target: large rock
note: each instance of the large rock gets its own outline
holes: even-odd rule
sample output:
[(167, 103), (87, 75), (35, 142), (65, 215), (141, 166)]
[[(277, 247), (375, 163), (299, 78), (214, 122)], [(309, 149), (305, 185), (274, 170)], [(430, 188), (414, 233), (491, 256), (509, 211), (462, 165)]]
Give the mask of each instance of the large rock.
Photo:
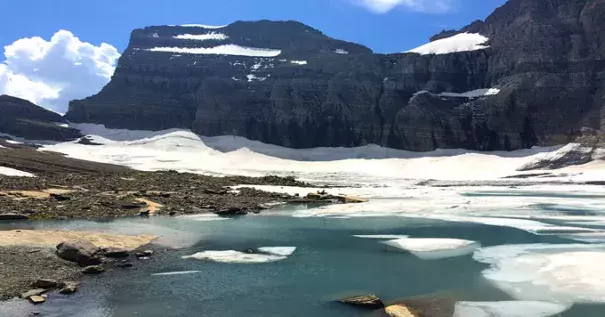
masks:
[(96, 275), (100, 274), (104, 272), (105, 272), (105, 268), (103, 266), (99, 265), (93, 265), (83, 268), (81, 271), (83, 274)]
[(77, 291), (78, 283), (76, 282), (63, 282), (62, 284), (61, 282), (59, 293), (62, 294), (66, 295), (75, 293)]
[[(483, 21), (476, 21), (464, 28), (442, 32), (434, 40), (464, 32), (479, 33), (489, 38), (488, 49), (439, 55), (399, 54), (374, 54), (366, 47), (333, 39), (310, 27), (293, 21), (238, 22), (213, 31), (228, 36), (226, 40), (197, 41), (177, 38), (181, 34), (206, 34), (212, 31), (200, 27), (156, 26), (133, 30), (128, 48), (122, 56), (111, 82), (96, 96), (71, 102), (67, 116), (70, 121), (100, 123), (113, 128), (148, 129), (187, 128), (204, 135), (238, 135), (268, 143), (297, 148), (325, 146), (357, 146), (371, 143), (401, 149), (423, 151), (438, 148), (464, 148), (476, 150), (510, 150), (535, 146), (567, 143), (580, 134), (582, 126), (598, 129), (604, 126), (605, 68), (605, 2), (598, 0), (510, 0)], [(207, 48), (226, 44), (281, 50), (277, 57), (190, 54), (150, 51), (156, 47)], [(446, 92), (463, 92), (492, 87), (501, 88), (500, 94), (471, 98), (441, 93)]]
[(77, 263), (83, 267), (101, 264), (102, 262), (101, 258), (96, 254), (100, 251), (95, 245), (88, 241), (84, 240), (79, 240), (77, 241), (67, 241), (60, 243), (57, 247), (57, 255), (63, 259), (69, 261)]
[(34, 287), (40, 289), (47, 289), (56, 288), (59, 284), (56, 280), (48, 279), (39, 279), (32, 283), (32, 287)]
[(373, 294), (363, 295), (346, 298), (339, 300), (341, 303), (354, 306), (362, 307), (366, 308), (375, 309), (383, 308), (385, 306), (382, 302), (379, 297)]

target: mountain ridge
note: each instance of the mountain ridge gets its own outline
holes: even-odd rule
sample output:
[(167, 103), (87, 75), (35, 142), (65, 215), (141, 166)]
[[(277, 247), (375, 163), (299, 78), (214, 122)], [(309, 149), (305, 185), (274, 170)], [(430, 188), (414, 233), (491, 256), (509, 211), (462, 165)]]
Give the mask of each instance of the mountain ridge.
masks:
[[(203, 135), (237, 135), (264, 142), (295, 148), (376, 144), (404, 150), (425, 151), (440, 148), (464, 148), (472, 150), (511, 150), (536, 146), (568, 143), (580, 135), (582, 127), (603, 129), (605, 86), (605, 27), (599, 18), (605, 14), (605, 2), (600, 0), (546, 1), (510, 0), (483, 21), (476, 21), (457, 31), (446, 31), (432, 38), (433, 42), (462, 33), (478, 33), (490, 38), (483, 49), (442, 54), (419, 54), (411, 53), (375, 54), (365, 46), (330, 38), (318, 30), (298, 22), (238, 22), (219, 28), (180, 26), (149, 27), (133, 31), (129, 45), (120, 60), (112, 81), (96, 96), (70, 103), (67, 118), (72, 121), (104, 124), (108, 127), (155, 130), (170, 128), (186, 128)], [(458, 93), (498, 87), (498, 94), (466, 98)]]

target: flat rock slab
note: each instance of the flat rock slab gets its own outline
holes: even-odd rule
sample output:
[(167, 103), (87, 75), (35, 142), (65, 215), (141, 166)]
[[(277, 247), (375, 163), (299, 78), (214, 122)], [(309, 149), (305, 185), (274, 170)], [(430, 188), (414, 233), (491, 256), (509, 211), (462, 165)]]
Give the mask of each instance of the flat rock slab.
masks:
[(150, 243), (158, 237), (150, 235), (142, 235), (134, 236), (114, 234), (105, 234), (93, 232), (78, 231), (22, 230), (13, 230), (11, 231), (0, 231), (0, 246), (25, 246), (54, 248), (62, 242), (73, 240), (87, 240), (99, 248), (117, 248), (125, 250), (134, 250)]
[(46, 302), (46, 298), (42, 296), (34, 295), (36, 296), (31, 296), (28, 298), (30, 302), (32, 302), (34, 304), (41, 304), (45, 302)]
[(48, 291), (47, 290), (43, 288), (39, 288), (37, 289), (33, 289), (21, 294), (21, 298), (27, 299), (33, 296), (38, 296), (43, 294)]
[(385, 311), (389, 317), (420, 317), (420, 315), (415, 314), (412, 310), (404, 305), (392, 305), (385, 308)]

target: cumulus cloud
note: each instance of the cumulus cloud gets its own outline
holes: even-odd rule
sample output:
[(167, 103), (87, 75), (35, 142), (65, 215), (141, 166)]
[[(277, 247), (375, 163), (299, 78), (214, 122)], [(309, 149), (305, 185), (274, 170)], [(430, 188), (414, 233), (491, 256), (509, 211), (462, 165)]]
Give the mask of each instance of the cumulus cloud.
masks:
[(413, 11), (428, 13), (444, 13), (452, 11), (456, 0), (353, 0), (358, 4), (377, 14), (383, 14), (388, 12), (397, 7), (403, 7)]
[(97, 93), (104, 85), (108, 83), (115, 70), (115, 65), (120, 55), (117, 49), (111, 45), (104, 43), (98, 46), (82, 41), (69, 31), (60, 30), (48, 41), (40, 37), (25, 38), (18, 40), (4, 48), (5, 61), (0, 64), (0, 94), (6, 94), (26, 99), (49, 109), (62, 113), (66, 111), (70, 100), (84, 98)]

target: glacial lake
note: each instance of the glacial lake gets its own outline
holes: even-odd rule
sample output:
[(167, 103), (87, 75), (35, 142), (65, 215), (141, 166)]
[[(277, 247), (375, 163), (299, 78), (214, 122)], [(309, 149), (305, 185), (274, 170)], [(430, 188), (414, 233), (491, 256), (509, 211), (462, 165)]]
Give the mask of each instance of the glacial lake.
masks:
[[(301, 316), (381, 316), (378, 312), (354, 308), (333, 302), (341, 297), (375, 292), (386, 302), (418, 296), (438, 297), (471, 302), (491, 302), (510, 301), (514, 298), (483, 274), (491, 265), (473, 259), (473, 253), (443, 258), (424, 259), (416, 254), (382, 244), (386, 239), (355, 237), (359, 235), (403, 235), (415, 238), (439, 238), (473, 240), (485, 247), (505, 245), (546, 244), (566, 245), (582, 243), (554, 235), (539, 235), (509, 227), (470, 223), (397, 217), (335, 219), (331, 218), (295, 218), (285, 215), (244, 216), (218, 222), (211, 218), (176, 218), (126, 219), (103, 223), (82, 221), (1, 224), (0, 230), (20, 228), (101, 230), (123, 233), (154, 233), (163, 237), (159, 241), (167, 251), (160, 251), (144, 264), (138, 263), (131, 269), (113, 271), (105, 276), (85, 278), (78, 293), (72, 296), (50, 295), (47, 303), (35, 307), (24, 301), (0, 302), (0, 316), (15, 317), (28, 316), (34, 311), (48, 317), (119, 317), (142, 316), (150, 317), (193, 316), (211, 317), (260, 316), (266, 317)], [(224, 263), (206, 259), (182, 259), (199, 252), (230, 250), (243, 251), (261, 247), (297, 247), (294, 252), (280, 261), (264, 263)], [(605, 304), (576, 304), (556, 317), (602, 317), (605, 313)], [(545, 316), (530, 306), (518, 306), (524, 313), (516, 315), (496, 310), (497, 314), (478, 314), (474, 316)], [(550, 300), (549, 294), (542, 294), (540, 300)], [(553, 296), (552, 301), (559, 301), (561, 296)]]

